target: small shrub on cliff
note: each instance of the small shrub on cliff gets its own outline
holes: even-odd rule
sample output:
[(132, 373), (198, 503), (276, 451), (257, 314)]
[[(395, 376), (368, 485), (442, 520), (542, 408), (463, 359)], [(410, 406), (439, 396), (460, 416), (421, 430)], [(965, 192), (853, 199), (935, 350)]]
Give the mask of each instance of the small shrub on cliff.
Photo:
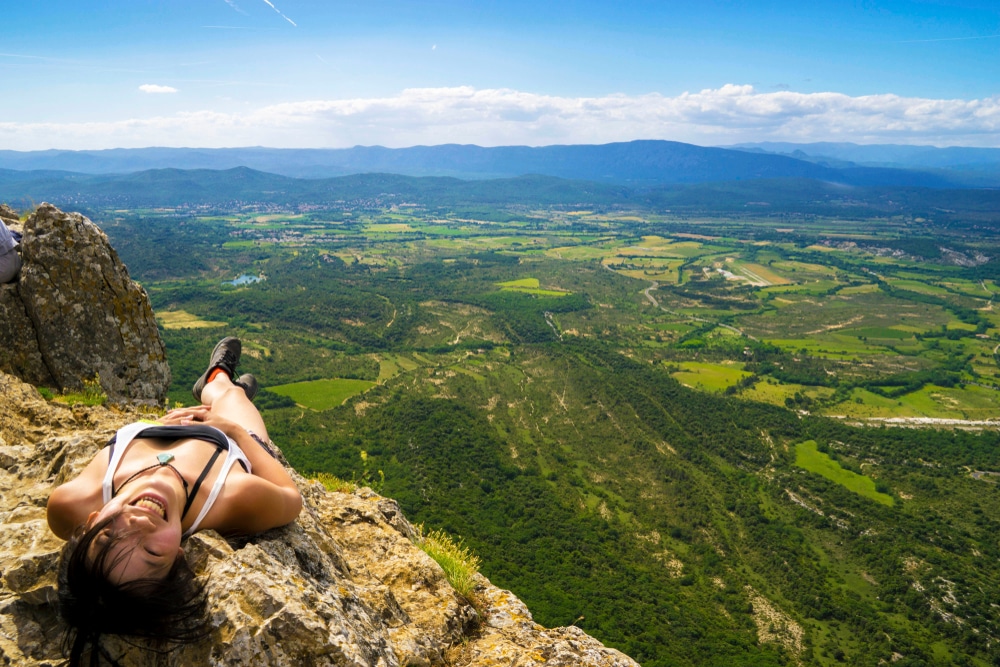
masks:
[(358, 487), (369, 487), (376, 493), (381, 494), (385, 483), (385, 475), (382, 469), (377, 470), (378, 480), (369, 468), (368, 453), (361, 449), (360, 454), (363, 469), (360, 477), (352, 480)]
[(419, 534), (415, 541), (418, 546), (441, 566), (449, 582), (458, 593), (468, 598), (474, 588), (473, 578), (481, 563), (480, 559), (459, 541), (456, 541), (442, 531), (432, 530), (424, 534), (422, 525), (418, 526)]
[(357, 488), (357, 484), (347, 481), (328, 473), (321, 472), (315, 475), (312, 479), (321, 483), (329, 492), (353, 493)]
[(72, 405), (79, 404), (90, 406), (104, 405), (107, 401), (107, 396), (102, 387), (98, 376), (88, 380), (84, 380), (82, 389), (75, 392), (68, 392), (61, 395), (56, 400)]

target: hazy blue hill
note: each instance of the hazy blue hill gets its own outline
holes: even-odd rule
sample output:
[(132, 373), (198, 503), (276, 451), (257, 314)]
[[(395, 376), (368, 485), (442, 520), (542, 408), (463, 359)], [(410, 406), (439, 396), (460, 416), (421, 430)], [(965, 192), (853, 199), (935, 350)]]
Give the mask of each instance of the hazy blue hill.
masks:
[(303, 203), (326, 204), (361, 201), (474, 203), (511, 202), (558, 204), (584, 203), (617, 204), (627, 202), (635, 195), (627, 188), (534, 175), (487, 181), (471, 181), (442, 177), (416, 177), (375, 173), (324, 179), (296, 179), (240, 167), (227, 170), (196, 170), (158, 169), (123, 175), (91, 175), (54, 172), (20, 172), (0, 170), (0, 199), (21, 207), (39, 201), (49, 201), (62, 206), (76, 205), (99, 206), (118, 204), (131, 207), (176, 206), (180, 204), (224, 206), (236, 202), (252, 202), (286, 205)]
[(376, 172), (418, 176), (450, 176), (468, 179), (487, 179), (537, 174), (561, 178), (636, 185), (784, 178), (806, 178), (858, 185), (906, 185), (944, 187), (961, 183), (945, 175), (890, 169), (840, 169), (785, 155), (705, 147), (669, 141), (634, 141), (625, 143), (534, 147), (520, 146), (486, 147), (454, 144), (393, 149), (375, 146), (344, 149), (271, 149), (262, 147), (225, 149), (152, 148), (91, 151), (50, 151), (28, 152), (0, 151), (0, 168), (65, 170), (94, 174), (128, 173), (162, 168), (222, 170), (243, 167), (295, 177), (316, 178)]
[(92, 178), (89, 174), (66, 171), (37, 169), (39, 170), (28, 170), (0, 169), (0, 182), (9, 183), (29, 182), (49, 180), (56, 181), (62, 180), (71, 181), (88, 181)]
[(323, 179), (297, 179), (242, 167), (225, 170), (154, 169), (130, 174), (91, 175), (65, 172), (0, 170), (0, 200), (21, 208), (45, 200), (62, 207), (108, 207), (123, 208), (205, 206), (228, 210), (245, 204), (287, 206), (306, 204), (324, 206), (363, 206), (408, 203), (439, 206), (506, 204), (603, 207), (661, 211), (768, 216), (786, 214), (872, 216), (913, 214), (936, 219), (943, 224), (985, 224), (992, 228), (994, 213), (1000, 205), (1000, 191), (984, 189), (947, 189), (892, 185), (864, 187), (807, 178), (780, 178), (703, 183), (630, 186), (536, 175), (487, 180), (466, 180), (450, 177), (415, 177), (386, 173), (371, 173)]
[(909, 169), (967, 169), (979, 167), (1000, 165), (1000, 149), (994, 148), (918, 146), (889, 144), (863, 145), (848, 143), (824, 142), (801, 144), (782, 142), (760, 142), (756, 143), (737, 144), (734, 148), (812, 159), (849, 162), (865, 165)]

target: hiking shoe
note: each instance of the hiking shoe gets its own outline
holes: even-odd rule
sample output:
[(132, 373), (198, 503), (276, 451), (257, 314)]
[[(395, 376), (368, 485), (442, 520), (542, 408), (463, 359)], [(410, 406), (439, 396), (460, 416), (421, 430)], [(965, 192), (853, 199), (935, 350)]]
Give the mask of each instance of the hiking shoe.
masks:
[(207, 370), (200, 376), (192, 388), (192, 392), (196, 400), (201, 401), (201, 395), (211, 372), (217, 368), (223, 368), (232, 381), (236, 382), (236, 370), (241, 354), (241, 341), (234, 337), (226, 337), (219, 342), (213, 350)]
[(252, 401), (258, 392), (258, 384), (254, 375), (248, 373), (242, 375), (236, 380), (234, 384), (242, 388), (244, 391), (248, 399)]

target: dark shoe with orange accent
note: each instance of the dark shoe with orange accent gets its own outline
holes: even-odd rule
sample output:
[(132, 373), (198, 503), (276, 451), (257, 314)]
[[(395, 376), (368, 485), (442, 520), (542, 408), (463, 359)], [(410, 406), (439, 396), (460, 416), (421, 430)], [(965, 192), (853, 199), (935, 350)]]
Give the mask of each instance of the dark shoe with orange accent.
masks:
[(252, 401), (258, 392), (258, 384), (254, 375), (248, 373), (242, 375), (236, 380), (235, 384), (243, 389), (248, 399)]
[(219, 342), (213, 350), (207, 370), (198, 379), (191, 389), (196, 400), (201, 402), (201, 395), (211, 373), (217, 368), (223, 369), (234, 383), (237, 381), (236, 370), (240, 359), (242, 346), (240, 339), (233, 337), (226, 337)]

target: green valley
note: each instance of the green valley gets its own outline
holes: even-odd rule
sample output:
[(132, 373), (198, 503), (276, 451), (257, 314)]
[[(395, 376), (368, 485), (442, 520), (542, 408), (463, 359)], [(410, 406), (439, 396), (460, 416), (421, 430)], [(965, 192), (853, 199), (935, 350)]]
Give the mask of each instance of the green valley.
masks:
[[(687, 210), (644, 204), (461, 203), (442, 195), (441, 201), (404, 204), (369, 199), (314, 206), (89, 210), (153, 300), (173, 372), (172, 403), (191, 404), (189, 385), (202, 371), (204, 351), (226, 332), (244, 339), (243, 370), (255, 373), (263, 389), (258, 400), (275, 441), (300, 473), (368, 481), (381, 470), (380, 492), (398, 500), (409, 519), (462, 540), (482, 561), (481, 572), (521, 597), (543, 625), (576, 625), (649, 667), (684, 665), (1000, 665), (1000, 613), (992, 594), (1000, 588), (1000, 483), (1000, 405), (999, 259), (991, 227), (961, 221), (953, 208), (939, 223), (917, 210), (893, 215), (858, 214)], [(263, 279), (233, 286), (240, 275)]]

